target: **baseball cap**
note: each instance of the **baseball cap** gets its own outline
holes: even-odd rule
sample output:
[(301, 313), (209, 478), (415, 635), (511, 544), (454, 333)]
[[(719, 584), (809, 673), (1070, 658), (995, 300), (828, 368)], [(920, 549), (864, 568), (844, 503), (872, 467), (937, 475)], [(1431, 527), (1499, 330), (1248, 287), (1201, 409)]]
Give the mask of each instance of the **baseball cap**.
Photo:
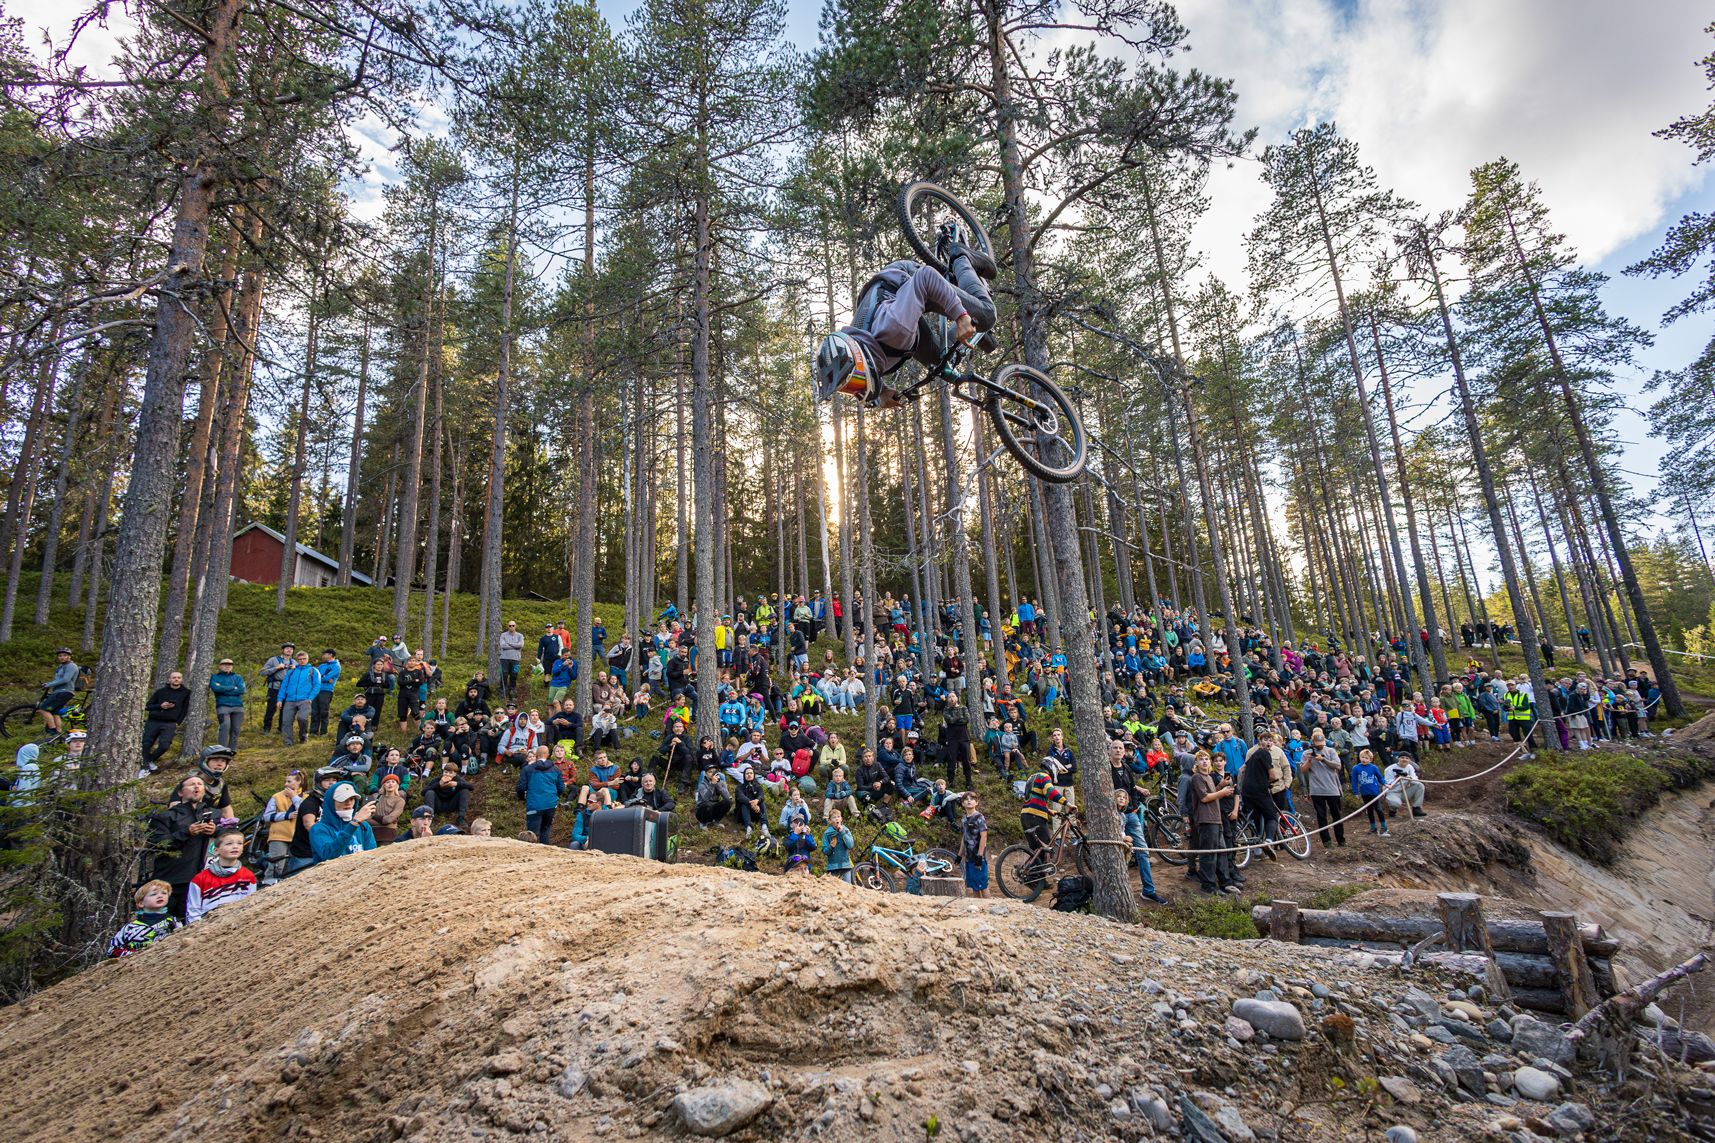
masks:
[(462, 832), (454, 825), (448, 824), (435, 831), (435, 836), (450, 835), (457, 835)]
[(358, 796), (355, 788), (350, 782), (340, 782), (329, 792), (328, 799), (335, 804)]
[(423, 805), (418, 807), (413, 811), (411, 816), (413, 819), (420, 818), (427, 818), (432, 819), (434, 816), (434, 810), (429, 806)]

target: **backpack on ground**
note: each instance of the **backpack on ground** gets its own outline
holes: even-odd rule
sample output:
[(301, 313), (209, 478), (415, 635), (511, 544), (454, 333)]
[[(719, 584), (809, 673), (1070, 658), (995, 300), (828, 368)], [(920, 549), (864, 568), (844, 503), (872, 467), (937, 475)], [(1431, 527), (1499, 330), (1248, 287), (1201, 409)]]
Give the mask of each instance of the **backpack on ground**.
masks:
[(1093, 885), (1089, 878), (1081, 876), (1070, 876), (1058, 879), (1055, 891), (1055, 899), (1052, 907), (1054, 911), (1079, 911), (1089, 904), (1093, 896)]

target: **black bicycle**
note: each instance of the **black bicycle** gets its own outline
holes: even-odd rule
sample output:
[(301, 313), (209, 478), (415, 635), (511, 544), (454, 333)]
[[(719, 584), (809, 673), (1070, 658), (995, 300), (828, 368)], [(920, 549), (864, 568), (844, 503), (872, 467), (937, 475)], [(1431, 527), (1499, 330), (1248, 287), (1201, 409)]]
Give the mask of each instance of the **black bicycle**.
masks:
[[(29, 732), (37, 711), (37, 703), (25, 702), (16, 705), (0, 713), (0, 739), (22, 736)], [(72, 729), (84, 729), (87, 717), (87, 709), (84, 697), (75, 693), (72, 699), (60, 712), (61, 728), (57, 735), (50, 736), (43, 744), (62, 741)], [(49, 695), (50, 687), (44, 684), (40, 689), (44, 699)]]
[[(937, 365), (898, 393), (901, 401), (918, 399), (932, 382), (949, 385), (951, 394), (989, 415), (1004, 448), (1028, 470), (1043, 481), (1064, 484), (1083, 473), (1087, 460), (1087, 443), (1081, 420), (1065, 393), (1046, 373), (1021, 363), (1003, 364), (987, 379), (965, 368), (972, 351), (956, 342), (949, 344)], [(993, 257), (994, 248), (985, 228), (965, 204), (944, 188), (932, 182), (918, 181), (904, 187), (897, 205), (898, 222), (918, 258), (953, 280), (951, 268), (936, 255), (935, 240), (944, 222), (956, 221), (967, 244)], [(989, 347), (996, 343), (985, 334)]]

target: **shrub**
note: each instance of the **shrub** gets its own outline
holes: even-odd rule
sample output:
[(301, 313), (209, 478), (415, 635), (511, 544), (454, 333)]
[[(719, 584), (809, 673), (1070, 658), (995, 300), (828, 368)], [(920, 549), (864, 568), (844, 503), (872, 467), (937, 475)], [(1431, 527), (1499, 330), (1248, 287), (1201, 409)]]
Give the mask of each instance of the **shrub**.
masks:
[(1615, 858), (1633, 819), (1657, 803), (1663, 790), (1695, 785), (1715, 771), (1715, 766), (1699, 760), (1673, 758), (1661, 765), (1627, 753), (1569, 751), (1544, 754), (1521, 766), (1506, 778), (1509, 810), (1541, 825), (1549, 836), (1575, 853), (1606, 864)]
[(1147, 909), (1141, 918), (1147, 926), (1161, 930), (1222, 939), (1253, 940), (1259, 937), (1251, 916), (1252, 903), (1226, 894), (1209, 897), (1198, 895), (1186, 897), (1170, 905)]

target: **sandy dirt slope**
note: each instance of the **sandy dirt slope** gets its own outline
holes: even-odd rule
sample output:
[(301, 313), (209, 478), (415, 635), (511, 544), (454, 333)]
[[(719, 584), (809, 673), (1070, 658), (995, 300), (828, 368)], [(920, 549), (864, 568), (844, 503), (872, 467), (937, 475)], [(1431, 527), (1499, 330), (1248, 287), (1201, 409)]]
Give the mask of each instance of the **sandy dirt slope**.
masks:
[[(1414, 1047), (1393, 1006), (1407, 985), (1334, 950), (1188, 938), (996, 901), (947, 901), (861, 892), (831, 879), (792, 879), (581, 854), (508, 841), (442, 837), (341, 859), (232, 906), (141, 955), (81, 975), (0, 1016), (0, 1109), (8, 1140), (360, 1140), (581, 1139), (684, 1135), (688, 1100), (712, 1090), (731, 1105), (730, 1138), (927, 1139), (932, 1116), (940, 1138), (1003, 1140), (1134, 1138), (1154, 1132), (1148, 1116), (1179, 1121), (1181, 1092), (1282, 1139), (1359, 1137), (1405, 1121), (1426, 1140), (1468, 1139), (1499, 1112), (1487, 1102), (1452, 1103), (1436, 1081), (1428, 1040)], [(1302, 1042), (1229, 1039), (1231, 1001), (1268, 986), (1299, 1010), (1311, 1034)], [(1415, 1076), (1423, 1102), (1334, 1103), (1329, 1077)], [(1339, 1047), (1319, 1029), (1338, 1010), (1357, 1022)], [(1409, 983), (1443, 993), (1450, 981), (1420, 976)]]

